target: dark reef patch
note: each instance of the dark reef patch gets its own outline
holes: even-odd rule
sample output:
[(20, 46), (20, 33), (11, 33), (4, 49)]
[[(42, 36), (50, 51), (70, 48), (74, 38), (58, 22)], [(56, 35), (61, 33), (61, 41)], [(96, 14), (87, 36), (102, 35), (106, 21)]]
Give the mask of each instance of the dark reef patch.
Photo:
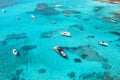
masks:
[(37, 45), (24, 45), (19, 49), (21, 49), (25, 51), (31, 50), (37, 48)]
[(120, 41), (120, 38), (119, 38), (114, 41)]
[(81, 57), (83, 59), (87, 58), (89, 56), (86, 54), (82, 54)]
[(38, 3), (36, 6), (36, 7), (33, 12), (25, 12), (28, 13), (37, 14), (50, 15), (56, 15), (60, 13), (61, 12), (57, 11), (54, 7), (52, 7), (45, 3)]
[(110, 31), (112, 32), (108, 32), (115, 35), (120, 36), (120, 32), (116, 31)]
[(82, 62), (81, 59), (77, 58), (76, 59), (75, 57), (74, 62), (78, 63)]
[(44, 68), (42, 68), (37, 71), (39, 72), (37, 73), (42, 74), (46, 72), (46, 69)]
[(106, 72), (100, 73), (96, 73), (94, 72), (90, 74), (85, 74), (79, 75), (79, 77), (77, 78), (81, 79), (82, 77), (82, 80), (119, 80), (120, 78), (119, 76), (111, 75), (110, 72), (104, 71)]
[(27, 80), (25, 78), (21, 78), (21, 80)]
[(108, 70), (113, 66), (109, 65), (109, 64), (107, 59), (99, 55), (99, 54), (96, 49), (89, 45), (83, 45), (85, 46), (71, 47), (62, 47), (62, 48), (67, 50), (73, 53), (78, 55), (80, 57), (85, 60), (91, 61), (95, 61), (100, 62), (101, 65), (102, 63), (102, 67), (106, 70)]
[(87, 38), (90, 39), (94, 38), (96, 37), (92, 35), (88, 35)]
[(95, 6), (93, 10), (95, 12), (102, 10), (104, 7), (105, 6)]
[(85, 19), (82, 20), (84, 21), (89, 21), (90, 19), (89, 18), (85, 18)]
[(74, 10), (64, 10), (63, 13), (66, 14), (80, 14), (81, 12)]
[(74, 27), (79, 29), (80, 30), (84, 30), (84, 27), (82, 25), (78, 24), (73, 24), (75, 25), (71, 25), (68, 27)]
[(120, 47), (120, 45), (118, 44), (115, 45), (118, 47)]
[(45, 3), (38, 3), (36, 9), (35, 7), (35, 11), (43, 11), (48, 8), (48, 5)]
[(18, 4), (20, 2), (12, 1), (8, 0), (10, 1), (0, 0), (0, 8), (3, 8), (12, 6)]
[(17, 76), (18, 75), (22, 74), (24, 70), (23, 69), (22, 67), (20, 70), (19, 68), (16, 72)]
[(6, 36), (5, 40), (14, 39), (18, 39), (27, 38), (27, 34), (25, 33), (16, 34), (14, 33), (15, 34), (10, 34)]
[(70, 78), (74, 78), (76, 74), (74, 73), (76, 72), (71, 72), (66, 75)]
[(103, 27), (97, 26), (93, 27), (96, 29), (101, 29)]
[(42, 38), (51, 38), (53, 36), (54, 32), (52, 31), (48, 32), (42, 32), (40, 36)]
[(20, 80), (20, 78), (21, 77), (17, 76), (10, 79), (11, 80)]

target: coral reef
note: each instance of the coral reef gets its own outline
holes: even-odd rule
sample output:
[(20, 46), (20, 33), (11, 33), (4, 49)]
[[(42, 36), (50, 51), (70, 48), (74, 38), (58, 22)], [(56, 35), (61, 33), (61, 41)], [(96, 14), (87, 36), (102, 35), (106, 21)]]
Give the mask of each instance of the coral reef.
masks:
[(18, 77), (15, 77), (11, 78), (11, 80), (20, 80), (20, 78)]
[(8, 7), (14, 5), (18, 4), (18, 2), (12, 1), (8, 1), (0, 0), (0, 8)]
[(68, 27), (74, 27), (79, 29), (80, 30), (84, 30), (84, 27), (82, 25), (78, 24), (73, 24), (75, 25), (71, 25)]
[(20, 48), (25, 51), (31, 50), (37, 48), (37, 45), (24, 45)]
[(42, 32), (40, 36), (42, 38), (51, 38), (54, 33), (55, 32), (51, 31), (49, 32)]
[(42, 68), (37, 71), (39, 72), (37, 73), (42, 74), (46, 72), (46, 69), (44, 68)]
[(55, 15), (59, 13), (60, 12), (56, 11), (53, 7), (49, 7), (43, 11), (43, 14), (46, 15)]
[(74, 73), (76, 72), (71, 72), (67, 74), (69, 78), (74, 78), (76, 74)]
[(14, 39), (16, 39), (27, 38), (27, 34), (25, 33), (21, 33), (19, 34), (11, 34), (7, 35), (5, 40)]
[(59, 14), (59, 10), (58, 12), (54, 7), (52, 7), (45, 3), (38, 3), (36, 8), (35, 8), (33, 12), (26, 12), (29, 13), (34, 13), (32, 14), (36, 13), (40, 14), (40, 13), (44, 15), (55, 15)]
[(112, 66), (111, 67), (108, 63), (108, 60), (105, 58), (104, 58), (101, 56), (99, 54), (93, 47), (89, 45), (84, 45), (86, 46), (71, 47), (62, 47), (62, 48), (72, 52), (72, 53), (76, 53), (77, 54), (83, 59), (91, 61), (96, 61), (101, 63), (103, 68), (106, 70), (109, 70)]
[(48, 8), (48, 5), (45, 3), (38, 3), (36, 9), (35, 7), (35, 11), (42, 11)]
[(74, 62), (78, 63), (82, 62), (81, 59), (77, 58), (76, 59), (75, 57)]
[(80, 79), (85, 80), (119, 80), (120, 78), (118, 76), (114, 76), (110, 74), (111, 73), (106, 71), (103, 73), (96, 73), (94, 72), (90, 74), (85, 74), (79, 75), (79, 80), (82, 80)]
[(21, 73), (24, 71), (22, 67), (20, 70), (19, 68), (16, 72), (17, 75), (23, 74)]
[(74, 10), (64, 10), (63, 13), (68, 14), (80, 14), (81, 12)]
[(115, 35), (120, 36), (120, 32), (114, 31), (110, 31), (112, 32), (108, 32)]
[(93, 10), (95, 12), (102, 10), (104, 7), (102, 6), (95, 6)]

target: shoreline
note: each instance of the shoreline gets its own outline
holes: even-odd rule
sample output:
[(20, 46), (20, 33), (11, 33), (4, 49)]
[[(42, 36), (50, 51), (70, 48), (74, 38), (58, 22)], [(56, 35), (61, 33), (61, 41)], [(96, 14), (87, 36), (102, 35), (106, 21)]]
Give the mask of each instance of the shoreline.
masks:
[(95, 0), (98, 1), (103, 2), (107, 2), (115, 4), (120, 4), (120, 0), (118, 1), (106, 0)]

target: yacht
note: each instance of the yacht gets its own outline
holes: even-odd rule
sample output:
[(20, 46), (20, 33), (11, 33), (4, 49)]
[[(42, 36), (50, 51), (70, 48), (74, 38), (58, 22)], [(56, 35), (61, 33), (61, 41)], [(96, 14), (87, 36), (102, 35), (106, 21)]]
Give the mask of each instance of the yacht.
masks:
[(63, 50), (63, 48), (62, 50), (59, 46), (55, 46), (53, 49), (63, 57), (67, 59), (68, 59), (67, 55), (66, 54)]
[(64, 31), (60, 33), (61, 35), (69, 37), (71, 36), (71, 33), (66, 31)]
[(107, 43), (103, 41), (99, 41), (98, 43), (103, 46), (108, 46), (108, 43)]

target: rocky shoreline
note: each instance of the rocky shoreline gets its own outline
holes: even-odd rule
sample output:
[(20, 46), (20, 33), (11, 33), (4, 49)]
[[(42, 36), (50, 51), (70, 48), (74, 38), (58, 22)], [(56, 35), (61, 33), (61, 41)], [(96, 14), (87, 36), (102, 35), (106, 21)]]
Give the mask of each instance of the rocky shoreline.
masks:
[(109, 2), (115, 4), (120, 4), (120, 0), (95, 0), (98, 1), (105, 2)]

